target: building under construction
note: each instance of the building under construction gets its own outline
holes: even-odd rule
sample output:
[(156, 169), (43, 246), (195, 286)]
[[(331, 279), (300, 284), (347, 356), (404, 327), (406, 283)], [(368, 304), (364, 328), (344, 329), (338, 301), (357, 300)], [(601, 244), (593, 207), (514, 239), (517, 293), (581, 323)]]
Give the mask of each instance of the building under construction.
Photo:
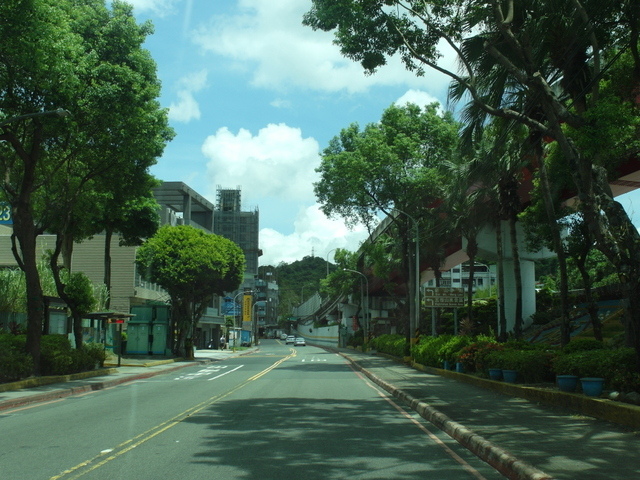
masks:
[(215, 234), (222, 236), (238, 244), (244, 253), (246, 261), (245, 275), (256, 275), (258, 271), (258, 259), (262, 252), (259, 248), (259, 212), (257, 208), (252, 211), (242, 211), (241, 200), (241, 188), (231, 189), (224, 189), (217, 186), (217, 201), (214, 214), (213, 230)]

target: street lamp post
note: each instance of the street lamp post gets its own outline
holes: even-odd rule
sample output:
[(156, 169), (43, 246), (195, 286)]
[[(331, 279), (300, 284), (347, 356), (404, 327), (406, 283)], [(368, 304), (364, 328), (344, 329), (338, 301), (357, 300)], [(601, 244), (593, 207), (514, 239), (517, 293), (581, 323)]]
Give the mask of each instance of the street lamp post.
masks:
[[(354, 270), (344, 268), (343, 270), (346, 271), (358, 274), (365, 280), (366, 284), (366, 298), (364, 312), (364, 344), (363, 348), (365, 348), (368, 340), (369, 326), (369, 289), (368, 278), (361, 272)], [(361, 281), (361, 291), (362, 289), (362, 279)]]
[[(395, 208), (394, 210), (408, 217), (413, 222), (415, 230), (415, 273), (414, 314), (413, 318), (411, 320), (413, 324), (410, 327), (411, 343), (416, 342), (415, 332), (419, 325), (420, 311), (420, 271), (419, 248), (419, 230), (418, 223), (415, 218), (405, 212)], [(432, 335), (435, 335), (435, 326), (432, 326)]]

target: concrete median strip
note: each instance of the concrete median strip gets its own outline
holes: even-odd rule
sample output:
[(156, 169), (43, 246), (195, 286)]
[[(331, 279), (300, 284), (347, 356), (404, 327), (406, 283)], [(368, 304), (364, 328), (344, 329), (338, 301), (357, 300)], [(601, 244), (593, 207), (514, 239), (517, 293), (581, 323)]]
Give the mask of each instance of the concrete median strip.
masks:
[(485, 439), (471, 430), (454, 421), (428, 404), (417, 399), (380, 378), (360, 365), (355, 360), (344, 353), (339, 354), (351, 362), (355, 367), (375, 383), (395, 397), (407, 404), (423, 418), (441, 430), (508, 478), (514, 480), (553, 480), (551, 476), (531, 465), (518, 459), (508, 452)]

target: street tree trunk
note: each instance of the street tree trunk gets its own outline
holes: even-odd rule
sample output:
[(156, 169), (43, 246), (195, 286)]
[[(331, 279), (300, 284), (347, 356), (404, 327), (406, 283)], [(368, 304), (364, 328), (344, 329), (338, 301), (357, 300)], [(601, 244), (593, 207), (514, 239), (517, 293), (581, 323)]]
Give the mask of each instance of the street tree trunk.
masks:
[(113, 231), (111, 229), (107, 229), (105, 233), (104, 256), (104, 279), (103, 281), (106, 287), (107, 292), (107, 296), (106, 300), (105, 307), (108, 311), (110, 309), (111, 291), (111, 267), (112, 263), (111, 256), (111, 240), (113, 235)]
[(469, 258), (469, 273), (467, 293), (467, 315), (470, 325), (474, 325), (473, 312), (473, 287), (475, 272), (475, 258), (478, 250), (478, 246), (476, 236), (471, 238), (467, 238), (467, 248), (466, 252)]
[(541, 150), (540, 142), (538, 140), (535, 144), (536, 156), (539, 169), (538, 170), (540, 178), (544, 204), (549, 226), (551, 231), (554, 250), (557, 256), (560, 279), (561, 323), (560, 330), (561, 347), (567, 345), (570, 340), (570, 322), (568, 288), (567, 260), (555, 209), (553, 197), (545, 163)]
[[(14, 230), (12, 236), (12, 251), (18, 264), (25, 274), (27, 302), (27, 330), (26, 347), (34, 362), (34, 375), (40, 375), (40, 346), (44, 320), (44, 297), (37, 267), (36, 246), (37, 235), (33, 223), (28, 214), (23, 213), (14, 217)], [(16, 238), (19, 245), (19, 252)]]
[(5, 184), (5, 190), (8, 194), (8, 200), (11, 204), (13, 217), (12, 252), (18, 265), (25, 274), (27, 301), (27, 331), (26, 348), (34, 363), (34, 374), (38, 375), (40, 371), (40, 346), (44, 320), (44, 301), (42, 288), (37, 267), (37, 257), (36, 240), (39, 233), (36, 225), (32, 208), (32, 198), (35, 188), (36, 168), (39, 160), (42, 137), (42, 126), (34, 120), (34, 131), (30, 148), (26, 150), (18, 138), (10, 132), (5, 132), (0, 138), (10, 143), (23, 164), (23, 173), (21, 183), (14, 188), (11, 184)]
[(523, 313), (522, 286), (521, 269), (517, 235), (516, 226), (516, 218), (514, 213), (509, 220), (511, 247), (514, 266), (514, 276), (516, 292), (515, 315), (514, 330), (515, 336), (518, 340), (522, 337), (523, 331)]
[(500, 341), (506, 341), (507, 337), (507, 324), (504, 294), (505, 296), (504, 287), (504, 265), (503, 258), (504, 260), (501, 222), (499, 218), (496, 224), (496, 249), (498, 260), (497, 259), (498, 293), (497, 297), (498, 299), (498, 313), (499, 317), (498, 332), (498, 337)]

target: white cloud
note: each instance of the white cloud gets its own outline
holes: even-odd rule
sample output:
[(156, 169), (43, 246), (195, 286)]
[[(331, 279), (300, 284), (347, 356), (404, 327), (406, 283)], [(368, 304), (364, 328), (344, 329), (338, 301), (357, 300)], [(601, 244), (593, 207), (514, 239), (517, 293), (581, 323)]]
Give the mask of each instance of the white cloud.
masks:
[(270, 105), (276, 108), (281, 108), (286, 109), (291, 108), (292, 105), (290, 101), (278, 98), (270, 102)]
[(166, 16), (174, 13), (175, 11), (174, 5), (184, 0), (127, 0), (128, 3), (134, 6), (137, 13), (149, 12), (159, 16)]
[(207, 83), (207, 70), (201, 70), (201, 71), (189, 74), (181, 78), (178, 82), (179, 89), (176, 94), (179, 100), (177, 103), (171, 102), (169, 109), (169, 118), (172, 120), (186, 123), (195, 119), (200, 119), (201, 115), (199, 104), (196, 100), (194, 94), (206, 87)]
[(178, 103), (172, 102), (169, 108), (169, 116), (170, 120), (186, 123), (194, 119), (200, 119), (201, 114), (199, 106), (192, 93), (185, 90), (176, 92), (179, 99)]
[(440, 103), (440, 100), (428, 93), (420, 90), (410, 89), (395, 102), (395, 105), (402, 106), (408, 103), (416, 104), (421, 107), (429, 105), (435, 102)]
[(243, 202), (254, 205), (265, 199), (277, 199), (289, 202), (301, 202), (310, 203), (314, 201), (313, 182), (317, 180), (315, 168), (319, 163), (319, 145), (314, 138), (303, 138), (301, 130), (282, 124), (270, 124), (255, 135), (245, 129), (240, 129), (236, 135), (225, 127), (221, 128), (213, 135), (207, 137), (202, 147), (202, 152), (208, 160), (207, 169), (212, 185), (221, 185), (228, 189), (242, 184)]
[(426, 84), (434, 91), (441, 91), (448, 82), (445, 76), (430, 71), (427, 77), (417, 77), (405, 69), (398, 58), (394, 58), (374, 76), (366, 76), (360, 65), (342, 56), (337, 46), (333, 44), (333, 33), (313, 30), (302, 25), (303, 14), (311, 8), (310, 2), (296, 0), (239, 0), (239, 14), (214, 17), (208, 24), (197, 29), (193, 37), (196, 44), (206, 51), (225, 57), (245, 69), (248, 63), (253, 65), (252, 85), (272, 89), (284, 89), (292, 86), (307, 89), (331, 92), (345, 90), (351, 93), (365, 91), (373, 85), (397, 86), (404, 85), (424, 88)]
[(333, 261), (333, 249), (342, 248), (352, 251), (357, 251), (360, 245), (368, 236), (366, 228), (362, 226), (355, 227), (352, 231), (346, 227), (342, 221), (329, 219), (320, 211), (318, 203), (300, 210), (294, 224), (296, 228), (292, 234), (286, 235), (269, 228), (261, 229), (260, 234), (260, 246), (263, 251), (263, 255), (260, 259), (260, 265), (276, 265), (281, 262), (290, 263), (303, 257), (312, 255)]
[(208, 73), (206, 69), (205, 69), (195, 72), (186, 75), (181, 78), (178, 83), (184, 89), (195, 92), (199, 91), (206, 87), (207, 83)]

